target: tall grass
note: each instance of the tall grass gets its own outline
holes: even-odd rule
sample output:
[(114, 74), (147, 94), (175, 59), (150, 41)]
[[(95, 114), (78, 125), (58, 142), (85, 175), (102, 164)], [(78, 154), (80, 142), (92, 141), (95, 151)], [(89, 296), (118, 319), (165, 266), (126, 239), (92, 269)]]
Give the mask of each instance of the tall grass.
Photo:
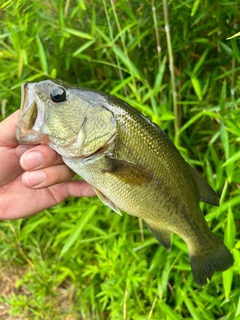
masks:
[[(122, 217), (115, 214), (97, 199), (72, 199), (28, 219), (1, 222), (0, 239), (1, 258), (0, 269), (5, 278), (17, 279), (14, 287), (1, 296), (2, 307), (10, 307), (9, 313), (14, 320), (21, 316), (27, 319), (220, 319), (240, 319), (240, 282), (239, 278), (240, 260), (239, 222), (240, 214), (240, 121), (239, 94), (240, 90), (239, 63), (240, 59), (239, 36), (228, 39), (239, 31), (240, 8), (236, 2), (187, 0), (165, 1), (165, 8), (162, 1), (106, 0), (69, 0), (15, 1), (1, 0), (0, 5), (0, 98), (2, 119), (20, 107), (20, 84), (25, 81), (37, 81), (48, 78), (61, 79), (72, 84), (106, 91), (128, 102), (158, 124), (177, 144), (183, 156), (205, 176), (210, 184), (221, 194), (221, 206), (217, 208), (205, 204), (201, 206), (210, 227), (225, 243), (232, 252), (236, 263), (229, 271), (215, 274), (212, 281), (202, 289), (193, 281), (186, 246), (180, 238), (174, 235), (172, 252), (168, 252), (156, 242), (144, 226), (142, 239), (137, 219), (126, 214)], [(166, 8), (168, 12), (169, 38), (166, 33)], [(169, 70), (170, 61), (174, 62)]]

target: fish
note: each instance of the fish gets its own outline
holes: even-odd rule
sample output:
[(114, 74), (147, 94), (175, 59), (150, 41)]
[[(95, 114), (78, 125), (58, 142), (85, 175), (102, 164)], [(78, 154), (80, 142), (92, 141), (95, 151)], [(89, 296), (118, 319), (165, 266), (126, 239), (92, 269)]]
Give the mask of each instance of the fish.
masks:
[(62, 156), (63, 162), (91, 185), (102, 202), (120, 215), (124, 212), (144, 220), (150, 232), (167, 250), (171, 250), (173, 233), (181, 237), (187, 245), (189, 254), (192, 273), (197, 284), (203, 286), (207, 284), (215, 272), (224, 271), (231, 267), (234, 262), (232, 255), (219, 238), (210, 230), (199, 205), (200, 201), (219, 206), (219, 198), (217, 194), (197, 170), (188, 164), (170, 139), (161, 128), (129, 104), (109, 94), (84, 88), (71, 86), (61, 81), (45, 80), (40, 82), (30, 83), (23, 83), (21, 87), (21, 103), (16, 135), (19, 144), (46, 144)]

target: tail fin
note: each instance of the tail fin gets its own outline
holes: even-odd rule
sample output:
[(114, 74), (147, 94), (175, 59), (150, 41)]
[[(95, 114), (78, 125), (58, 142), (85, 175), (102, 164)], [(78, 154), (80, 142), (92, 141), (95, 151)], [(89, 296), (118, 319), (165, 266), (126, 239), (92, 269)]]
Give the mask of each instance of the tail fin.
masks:
[(234, 261), (232, 256), (228, 249), (219, 241), (218, 245), (213, 248), (210, 252), (205, 252), (201, 254), (197, 255), (190, 255), (190, 261), (193, 275), (196, 282), (201, 286), (207, 285), (207, 279), (211, 280), (213, 274), (217, 271), (225, 271), (233, 265)]

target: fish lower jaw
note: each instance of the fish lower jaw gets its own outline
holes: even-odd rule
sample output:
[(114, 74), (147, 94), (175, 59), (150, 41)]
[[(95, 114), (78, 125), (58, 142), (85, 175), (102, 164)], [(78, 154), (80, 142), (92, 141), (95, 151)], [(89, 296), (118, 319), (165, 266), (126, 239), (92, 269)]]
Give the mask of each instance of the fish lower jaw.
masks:
[(49, 144), (50, 142), (50, 140), (48, 136), (37, 131), (30, 129), (22, 129), (21, 127), (17, 126), (16, 131), (16, 139), (18, 140), (19, 144), (26, 144), (30, 145), (43, 144)]

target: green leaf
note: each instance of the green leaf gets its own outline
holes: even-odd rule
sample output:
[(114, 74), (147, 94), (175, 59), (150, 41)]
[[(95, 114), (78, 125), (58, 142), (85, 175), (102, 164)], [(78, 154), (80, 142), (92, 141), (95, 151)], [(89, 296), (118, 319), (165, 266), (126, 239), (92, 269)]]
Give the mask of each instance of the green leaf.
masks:
[(201, 318), (197, 311), (196, 312), (196, 308), (193, 303), (188, 297), (186, 293), (182, 291), (182, 297), (185, 304), (193, 319), (196, 320), (201, 320)]
[(193, 72), (193, 74), (196, 74), (203, 64), (206, 59), (207, 56), (210, 49), (208, 48), (210, 47), (207, 47), (196, 64), (194, 67)]
[(238, 137), (240, 137), (240, 128), (236, 127), (238, 126), (236, 125), (230, 120), (225, 119), (224, 121), (226, 126), (227, 126), (226, 129), (227, 130)]
[[(232, 179), (234, 175), (235, 168), (235, 164), (233, 163), (226, 165), (226, 169), (227, 177), (230, 184), (232, 181)], [(235, 145), (233, 144), (229, 144), (229, 155), (231, 155), (235, 154)]]
[(223, 124), (221, 127), (221, 139), (225, 154), (225, 158), (228, 159), (229, 157), (229, 141), (228, 132), (225, 128)]
[(240, 151), (237, 152), (232, 156), (226, 160), (224, 164), (222, 165), (223, 167), (233, 163), (239, 160), (240, 158)]
[(73, 35), (77, 37), (85, 39), (91, 40), (94, 38), (89, 34), (85, 33), (75, 29), (68, 28), (64, 28), (62, 29), (65, 33)]
[[(236, 39), (232, 39), (230, 40), (233, 52), (234, 57), (239, 61), (240, 61), (240, 55), (239, 46)], [(238, 41), (239, 43), (239, 40)]]
[(227, 228), (225, 232), (224, 242), (229, 249), (230, 249), (234, 248), (235, 238), (236, 229), (235, 224), (234, 218), (232, 210), (232, 209), (229, 205), (227, 220)]
[(76, 56), (87, 49), (88, 48), (95, 42), (95, 40), (91, 40), (87, 42), (75, 51), (75, 52), (71, 55)]
[(198, 8), (201, 1), (199, 0), (195, 0), (193, 7), (192, 6), (191, 16), (194, 16), (197, 11)]
[(180, 134), (186, 130), (186, 129), (192, 125), (200, 118), (201, 118), (204, 113), (205, 112), (200, 112), (198, 113), (192, 117), (182, 126), (178, 132), (178, 134)]
[(180, 320), (180, 318), (174, 311), (173, 309), (172, 311), (172, 308), (162, 301), (161, 301), (159, 305), (159, 308), (162, 309), (162, 310), (164, 313), (165, 314), (170, 318), (168, 319), (175, 320)]
[(165, 113), (161, 116), (160, 115), (160, 120), (163, 121), (169, 121), (174, 120), (174, 116), (173, 113), (167, 112)]
[(227, 38), (227, 40), (237, 37), (239, 37), (240, 36), (240, 32), (239, 32), (235, 34), (234, 35)]
[(48, 73), (48, 66), (47, 59), (43, 44), (42, 43), (39, 37), (37, 36), (36, 35), (36, 39), (38, 50), (38, 54), (40, 62), (41, 67), (43, 72), (46, 74)]
[(199, 100), (202, 100), (202, 92), (199, 80), (198, 81), (197, 77), (194, 75), (191, 76), (191, 81), (196, 94), (197, 94)]
[(128, 76), (130, 77), (127, 77), (117, 85), (111, 90), (110, 94), (114, 95), (116, 94), (128, 84), (128, 83), (133, 81), (133, 76)]
[(231, 48), (226, 44), (222, 42), (220, 44), (223, 50), (225, 51), (228, 56), (232, 57), (233, 56), (233, 52)]
[(154, 85), (153, 90), (154, 94), (156, 94), (160, 91), (162, 83), (164, 73), (166, 68), (166, 64), (167, 58), (165, 55), (164, 57), (158, 71), (157, 76), (156, 76)]
[(225, 111), (226, 95), (227, 95), (226, 90), (226, 81), (224, 81), (222, 86), (220, 98), (220, 105), (221, 115), (223, 116), (225, 115)]
[(119, 48), (115, 46), (113, 46), (113, 50), (116, 55), (122, 62), (126, 67), (128, 71), (129, 72), (136, 77), (136, 78), (141, 79), (141, 74), (140, 72), (134, 63), (130, 60), (128, 56), (126, 56), (124, 52)]
[(65, 255), (73, 245), (79, 238), (81, 233), (85, 227), (88, 222), (89, 221), (90, 221), (95, 212), (96, 212), (97, 208), (96, 206), (92, 206), (88, 211), (84, 212), (81, 218), (77, 224), (73, 229), (72, 233), (71, 234), (66, 240), (65, 245), (64, 245), (60, 254), (60, 257), (63, 257), (64, 253)]
[(223, 272), (222, 276), (223, 280), (223, 285), (226, 299), (228, 299), (231, 292), (232, 283), (233, 279), (233, 272), (232, 268), (229, 269)]

